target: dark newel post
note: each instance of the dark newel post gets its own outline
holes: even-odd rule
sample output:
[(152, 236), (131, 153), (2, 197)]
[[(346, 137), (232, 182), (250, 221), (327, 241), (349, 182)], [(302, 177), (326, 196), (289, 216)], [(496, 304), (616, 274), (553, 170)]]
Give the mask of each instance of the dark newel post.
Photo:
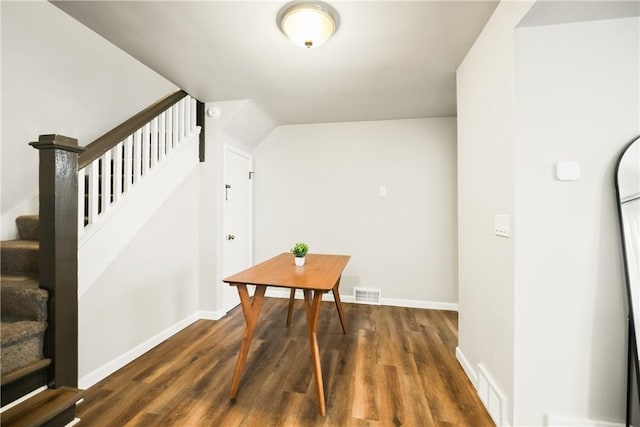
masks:
[(39, 182), (40, 258), (39, 263), (40, 285), (49, 292), (49, 322), (45, 340), (45, 357), (52, 358), (53, 362), (48, 373), (48, 382), (55, 387), (66, 386), (77, 387), (78, 375), (78, 305), (77, 288), (78, 284), (77, 267), (78, 229), (78, 184), (77, 180), (78, 154), (85, 149), (78, 146), (76, 139), (58, 135), (41, 135), (38, 141), (29, 143), (39, 151)]
[(199, 138), (199, 156), (200, 162), (204, 162), (205, 160), (205, 104), (197, 100), (196, 120), (196, 124), (201, 127)]

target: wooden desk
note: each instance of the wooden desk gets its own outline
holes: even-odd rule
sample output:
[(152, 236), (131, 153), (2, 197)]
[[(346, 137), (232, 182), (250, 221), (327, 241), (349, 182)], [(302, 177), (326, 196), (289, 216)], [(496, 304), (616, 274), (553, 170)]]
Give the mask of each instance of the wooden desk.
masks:
[[(342, 273), (351, 256), (341, 255), (330, 255), (310, 254), (306, 255), (306, 264), (302, 267), (295, 267), (293, 256), (289, 253), (284, 253), (227, 278), (222, 281), (237, 287), (243, 311), (247, 325), (244, 335), (231, 385), (230, 398), (234, 399), (237, 394), (240, 380), (250, 345), (260, 312), (267, 286), (295, 289), (303, 289), (307, 318), (310, 347), (314, 370), (319, 407), (321, 415), (326, 415), (326, 407), (317, 336), (318, 317), (323, 294), (329, 291), (333, 291), (343, 329), (346, 333), (346, 324), (338, 290)], [(255, 285), (256, 289), (253, 300), (248, 296), (247, 285)]]

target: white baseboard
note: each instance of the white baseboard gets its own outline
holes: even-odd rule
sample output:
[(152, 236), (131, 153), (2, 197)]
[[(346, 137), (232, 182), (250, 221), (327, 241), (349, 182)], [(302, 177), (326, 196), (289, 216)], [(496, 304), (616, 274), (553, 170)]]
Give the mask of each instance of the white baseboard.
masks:
[(477, 389), (478, 379), (478, 375), (472, 367), (464, 355), (460, 347), (456, 347), (455, 353), (456, 357), (464, 371), (474, 387)]
[(412, 308), (428, 309), (437, 310), (454, 311), (458, 311), (458, 303), (449, 303), (430, 301), (409, 300), (399, 299), (381, 298), (381, 305)]
[[(427, 301), (421, 301), (397, 299), (381, 298), (381, 305), (412, 308), (431, 309), (440, 310), (457, 311), (458, 307), (458, 304)], [(265, 296), (269, 297), (282, 298), (289, 298), (290, 293), (289, 289), (281, 288), (275, 288), (271, 287), (267, 289)], [(353, 295), (345, 295), (341, 294), (340, 297), (343, 303), (354, 303)], [(325, 295), (324, 299), (328, 301), (334, 301), (333, 295), (330, 292)], [(296, 299), (302, 299), (302, 292), (296, 292)]]
[[(625, 423), (586, 419), (582, 419), (546, 414), (544, 417), (544, 426), (549, 427), (624, 427)], [(460, 348), (456, 346), (456, 357), (465, 373), (480, 395), (479, 389), (479, 374), (472, 367)], [(507, 415), (504, 407), (502, 407), (501, 424), (496, 424), (499, 426), (508, 427), (507, 419)], [(480, 365), (478, 369), (485, 369), (484, 377), (488, 377), (487, 370)], [(481, 401), (485, 404), (482, 398)]]
[(587, 419), (582, 419), (546, 414), (545, 417), (545, 426), (562, 427), (568, 426), (585, 427), (625, 427), (625, 423), (621, 422), (614, 422), (597, 420)]
[(476, 389), (481, 401), (487, 410), (497, 427), (507, 427), (509, 423), (508, 422), (507, 399), (497, 383), (483, 364), (479, 363), (478, 366), (478, 379)]
[(199, 319), (208, 320), (218, 320), (225, 316), (226, 314), (227, 313), (222, 310), (212, 311), (203, 310), (198, 312), (198, 317)]
[(152, 337), (135, 347), (86, 375), (83, 376), (78, 380), (79, 388), (86, 389), (92, 386), (124, 366), (142, 355), (173, 335), (200, 319), (198, 311), (191, 315)]
[(464, 354), (460, 347), (456, 347), (455, 355), (463, 370), (476, 390), (481, 402), (485, 407), (492, 418), (497, 427), (510, 427), (507, 409), (507, 401), (500, 389), (482, 364), (478, 364), (478, 370), (474, 369)]

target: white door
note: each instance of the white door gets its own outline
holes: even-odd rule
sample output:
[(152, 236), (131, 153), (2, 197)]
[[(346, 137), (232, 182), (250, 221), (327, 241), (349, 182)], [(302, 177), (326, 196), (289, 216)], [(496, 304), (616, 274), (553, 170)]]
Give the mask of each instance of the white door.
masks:
[[(224, 196), (224, 213), (223, 278), (246, 269), (252, 265), (252, 184), (251, 177), (252, 157), (248, 154), (229, 146), (225, 146), (224, 161), (224, 175), (225, 181)], [(223, 308), (226, 312), (240, 303), (236, 288), (223, 283)]]

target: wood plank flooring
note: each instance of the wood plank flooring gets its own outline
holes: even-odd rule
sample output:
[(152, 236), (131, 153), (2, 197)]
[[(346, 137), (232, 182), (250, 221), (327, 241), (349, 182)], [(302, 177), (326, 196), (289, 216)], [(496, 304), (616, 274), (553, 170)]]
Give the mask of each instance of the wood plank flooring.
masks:
[(286, 329), (287, 299), (266, 298), (263, 306), (236, 399), (231, 401), (228, 396), (245, 323), (240, 306), (218, 321), (199, 320), (89, 389), (77, 413), (84, 426), (413, 426), (489, 426), (494, 425), (454, 355), (457, 339), (457, 313), (453, 312), (379, 306), (344, 304), (349, 334), (344, 335), (333, 302), (322, 302), (318, 335), (327, 403), (327, 417), (319, 415), (307, 335), (306, 318), (302, 302), (297, 300), (291, 327)]

